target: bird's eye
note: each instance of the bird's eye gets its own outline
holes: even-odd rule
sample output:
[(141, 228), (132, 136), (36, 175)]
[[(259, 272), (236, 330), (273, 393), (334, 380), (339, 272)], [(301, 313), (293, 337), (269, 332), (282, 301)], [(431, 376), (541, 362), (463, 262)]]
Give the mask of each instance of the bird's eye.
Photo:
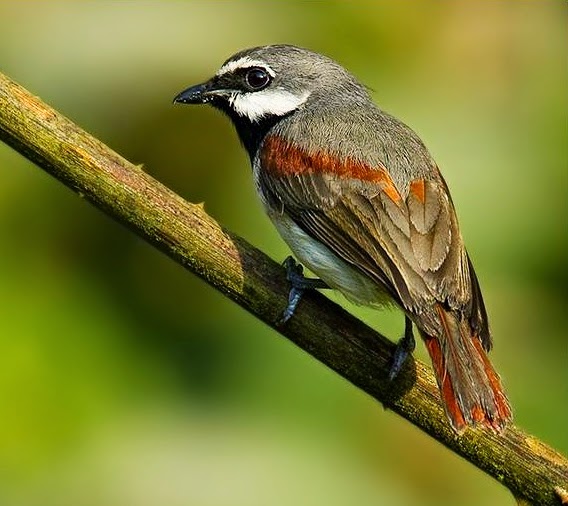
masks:
[(249, 69), (245, 75), (245, 79), (246, 83), (251, 89), (255, 90), (259, 90), (267, 86), (271, 80), (270, 76), (266, 70), (262, 68), (258, 67), (254, 67)]

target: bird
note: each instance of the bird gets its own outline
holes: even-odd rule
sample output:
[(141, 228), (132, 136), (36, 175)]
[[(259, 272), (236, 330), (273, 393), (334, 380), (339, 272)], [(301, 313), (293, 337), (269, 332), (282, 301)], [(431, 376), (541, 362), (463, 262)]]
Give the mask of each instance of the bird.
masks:
[[(389, 376), (393, 381), (415, 347), (414, 330), (416, 326), (430, 356), (445, 412), (452, 428), (460, 435), (468, 426), (481, 426), (499, 434), (512, 418), (512, 411), (499, 376), (488, 359), (492, 338), (480, 285), (460, 232), (456, 212), (445, 180), (427, 148), (411, 128), (375, 104), (368, 89), (341, 65), (323, 54), (289, 44), (274, 44), (241, 50), (226, 60), (209, 80), (183, 90), (173, 99), (176, 104), (209, 104), (229, 117), (250, 159), (255, 187), (266, 213), (295, 256), (284, 261), (292, 288), (281, 323), (291, 318), (305, 289), (335, 288), (350, 301), (379, 309), (393, 304), (405, 314), (405, 331), (395, 350)], [(304, 277), (303, 265), (315, 274), (317, 279)]]

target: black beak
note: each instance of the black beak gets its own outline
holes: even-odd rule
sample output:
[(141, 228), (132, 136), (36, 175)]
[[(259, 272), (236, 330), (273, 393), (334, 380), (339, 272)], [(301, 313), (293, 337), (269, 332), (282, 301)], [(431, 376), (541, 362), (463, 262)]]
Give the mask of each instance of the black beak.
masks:
[(211, 87), (210, 83), (206, 82), (201, 84), (190, 87), (186, 89), (180, 93), (174, 98), (173, 103), (190, 104), (201, 104), (206, 102), (210, 99), (210, 95), (208, 98), (207, 92)]

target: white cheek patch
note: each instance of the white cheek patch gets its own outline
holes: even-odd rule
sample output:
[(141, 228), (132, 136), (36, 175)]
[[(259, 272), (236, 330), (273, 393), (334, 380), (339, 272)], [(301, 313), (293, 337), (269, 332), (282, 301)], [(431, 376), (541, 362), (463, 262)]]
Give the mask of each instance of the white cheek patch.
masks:
[(247, 118), (252, 122), (256, 122), (267, 116), (283, 116), (299, 108), (308, 98), (311, 93), (307, 92), (299, 96), (284, 90), (274, 89), (269, 88), (262, 91), (243, 93), (238, 92), (233, 94), (229, 99), (229, 103), (236, 113)]
[[(267, 116), (283, 116), (295, 110), (303, 104), (309, 96), (309, 91), (299, 96), (287, 91), (280, 89), (272, 89), (269, 87), (264, 90), (253, 92), (228, 91), (228, 100), (230, 105), (237, 114), (247, 118), (252, 122), (256, 122)], [(247, 55), (236, 60), (230, 61), (221, 67), (216, 74), (217, 77), (236, 72), (238, 70), (259, 67), (264, 69), (273, 79), (276, 74), (265, 62), (253, 59)]]
[(259, 60), (255, 60), (247, 56), (245, 56), (237, 60), (231, 61), (227, 63), (223, 66), (217, 71), (216, 76), (220, 76), (225, 74), (234, 72), (238, 69), (244, 68), (259, 67), (264, 68), (272, 77), (276, 76), (274, 72), (266, 63)]

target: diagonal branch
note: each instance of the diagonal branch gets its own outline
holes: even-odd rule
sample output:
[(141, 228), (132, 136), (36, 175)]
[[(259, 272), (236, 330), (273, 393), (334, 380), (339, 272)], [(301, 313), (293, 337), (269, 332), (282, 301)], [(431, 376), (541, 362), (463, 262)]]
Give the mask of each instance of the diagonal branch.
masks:
[[(6, 77), (0, 74), (0, 138), (63, 183), (196, 274), (273, 328), (286, 303), (288, 287), (282, 268), (244, 240), (221, 226), (198, 205), (190, 204)], [(396, 383), (388, 382), (388, 370), (395, 345), (319, 293), (306, 294), (296, 315), (286, 326), (277, 330), (300, 347), (394, 411), (508, 487), (516, 497), (529, 503), (548, 505), (561, 504), (560, 490), (568, 490), (568, 460), (534, 437), (511, 425), (500, 436), (481, 429), (467, 429), (460, 437), (451, 429), (444, 415), (435, 381), (428, 367), (417, 360), (408, 362)]]

